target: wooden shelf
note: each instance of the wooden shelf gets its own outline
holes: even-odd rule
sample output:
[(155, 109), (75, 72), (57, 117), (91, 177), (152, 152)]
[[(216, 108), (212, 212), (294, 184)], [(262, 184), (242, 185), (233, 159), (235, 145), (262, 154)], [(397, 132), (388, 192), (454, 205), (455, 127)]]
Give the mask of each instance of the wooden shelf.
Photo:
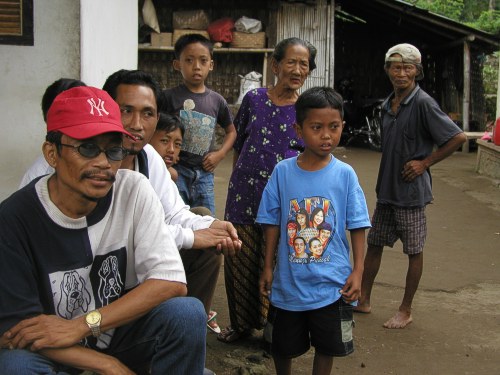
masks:
[[(221, 53), (228, 53), (251, 54), (263, 54), (262, 73), (262, 80), (264, 87), (267, 81), (267, 70), (268, 58), (274, 50), (273, 48), (213, 48), (214, 54)], [(164, 47), (153, 47), (148, 43), (143, 44), (138, 44), (138, 51), (149, 52), (174, 52), (174, 46)]]
[[(275, 50), (271, 48), (213, 48), (214, 53), (261, 53), (266, 54), (271, 53)], [(174, 52), (174, 46), (164, 47), (154, 47), (149, 44), (139, 44), (138, 48), (140, 52), (141, 51), (164, 52)]]

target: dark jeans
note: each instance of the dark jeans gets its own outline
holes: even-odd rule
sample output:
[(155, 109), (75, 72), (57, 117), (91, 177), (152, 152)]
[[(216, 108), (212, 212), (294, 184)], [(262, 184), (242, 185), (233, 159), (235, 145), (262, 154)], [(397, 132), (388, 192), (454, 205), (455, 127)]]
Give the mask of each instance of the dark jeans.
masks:
[[(200, 301), (190, 297), (178, 297), (166, 301), (141, 318), (127, 325), (116, 329), (109, 347), (103, 353), (113, 356), (132, 369), (136, 369), (150, 363), (151, 375), (180, 374), (203, 374), (206, 346), (206, 314)], [(28, 350), (14, 350), (0, 349), (0, 374), (18, 375), (35, 374), (72, 374), (80, 372), (54, 362), (44, 356)]]

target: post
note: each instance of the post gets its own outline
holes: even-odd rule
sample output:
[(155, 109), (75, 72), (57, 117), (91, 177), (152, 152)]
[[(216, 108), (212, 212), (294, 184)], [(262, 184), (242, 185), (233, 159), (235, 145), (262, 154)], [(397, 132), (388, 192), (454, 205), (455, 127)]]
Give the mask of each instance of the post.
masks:
[(268, 57), (268, 52), (264, 52), (263, 63), (262, 83), (262, 87), (267, 87), (267, 75)]
[(330, 18), (328, 34), (329, 40), (328, 46), (329, 48), (329, 83), (328, 81), (330, 87), (335, 87), (335, 70), (334, 72), (335, 66), (335, 1), (331, 1), (329, 8), (330, 10)]
[(495, 119), (496, 119), (500, 117), (500, 51), (497, 52), (498, 66), (498, 74), (497, 89), (496, 108), (496, 115)]
[[(464, 65), (463, 94), (462, 116), (463, 130), (465, 132), (469, 131), (469, 117), (470, 95), (470, 46), (468, 41), (464, 39), (464, 52), (463, 61)], [(469, 152), (469, 140), (467, 140), (462, 147), (462, 152)]]

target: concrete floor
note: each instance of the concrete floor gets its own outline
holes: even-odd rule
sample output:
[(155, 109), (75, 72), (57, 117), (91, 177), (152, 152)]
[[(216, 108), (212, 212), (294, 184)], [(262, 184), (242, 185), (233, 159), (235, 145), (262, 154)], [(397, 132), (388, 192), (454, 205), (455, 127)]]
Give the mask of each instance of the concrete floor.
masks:
[[(428, 206), (428, 238), (425, 250), (424, 272), (414, 303), (414, 322), (404, 330), (386, 330), (381, 325), (397, 310), (403, 294), (407, 261), (399, 243), (385, 251), (380, 272), (376, 280), (372, 296), (372, 313), (367, 315), (356, 314), (355, 354), (334, 360), (334, 374), (419, 374), (500, 374), (500, 328), (500, 182), (475, 174), (475, 152), (467, 153), (458, 152), (432, 168), (435, 202)], [(244, 373), (246, 355), (260, 351), (255, 338), (230, 345), (219, 343), (213, 334), (208, 334), (207, 366), (219, 375)], [(366, 195), (371, 214), (375, 204), (375, 184), (381, 154), (362, 148), (340, 148), (335, 151), (336, 157), (352, 165), (355, 169)], [(231, 168), (232, 156), (228, 155), (216, 171), (216, 195), (217, 217), (223, 217), (228, 180)], [(222, 327), (229, 323), (222, 270), (213, 307), (219, 312), (218, 321)], [(293, 374), (311, 374), (313, 350), (296, 360)], [(263, 360), (264, 373), (275, 373), (271, 360)], [(234, 361), (239, 354), (242, 359), (239, 371)], [(261, 333), (256, 333), (257, 341)]]

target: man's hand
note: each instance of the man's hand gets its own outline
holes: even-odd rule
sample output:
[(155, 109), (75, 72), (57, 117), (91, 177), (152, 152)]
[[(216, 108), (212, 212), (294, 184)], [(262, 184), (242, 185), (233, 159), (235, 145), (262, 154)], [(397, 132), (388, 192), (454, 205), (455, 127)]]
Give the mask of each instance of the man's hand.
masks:
[(215, 220), (209, 228), (194, 231), (194, 238), (193, 249), (201, 249), (212, 248), (219, 253), (222, 253), (226, 256), (234, 256), (241, 248), (241, 242), (238, 238), (236, 230), (230, 222)]
[(23, 320), (5, 332), (0, 340), (1, 346), (13, 349), (22, 349), (27, 348), (33, 351), (36, 351), (47, 348), (63, 348), (71, 346), (77, 343), (85, 336), (86, 326), (82, 319), (67, 320), (54, 315), (40, 315), (36, 317)]
[(209, 228), (216, 229), (223, 229), (229, 234), (229, 238), (226, 238), (226, 241), (220, 244), (221, 245), (218, 251), (222, 252), (226, 256), (234, 256), (240, 251), (241, 247), (241, 240), (239, 240), (238, 234), (232, 223), (225, 221), (219, 220), (215, 220)]
[(9, 349), (11, 346), (10, 341), (11, 340), (7, 338), (5, 334), (1, 336), (0, 337), (0, 349)]
[(40, 351), (39, 353), (55, 362), (56, 362), (80, 369), (103, 375), (134, 375), (135, 373), (119, 360), (111, 356), (80, 345), (75, 345), (71, 347), (59, 349), (45, 349)]
[(100, 362), (101, 369), (93, 371), (103, 375), (135, 375), (135, 372), (132, 371), (121, 362), (117, 359), (113, 357), (109, 357), (109, 360)]
[(224, 157), (225, 155), (222, 153), (218, 151), (207, 153), (203, 159), (202, 164), (203, 169), (208, 172), (213, 172), (217, 166)]
[(411, 160), (405, 164), (402, 173), (402, 177), (405, 182), (410, 182), (425, 172), (427, 168), (427, 164), (423, 161), (417, 160)]

